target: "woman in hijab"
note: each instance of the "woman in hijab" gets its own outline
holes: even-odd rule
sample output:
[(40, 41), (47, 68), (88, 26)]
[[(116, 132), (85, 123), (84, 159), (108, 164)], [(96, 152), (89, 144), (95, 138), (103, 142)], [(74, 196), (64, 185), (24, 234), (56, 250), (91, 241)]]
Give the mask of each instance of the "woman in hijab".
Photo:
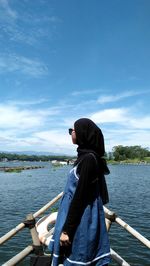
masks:
[(103, 208), (103, 204), (108, 203), (108, 193), (104, 175), (110, 173), (105, 160), (103, 157), (105, 152), (104, 141), (103, 135), (99, 127), (92, 121), (86, 118), (81, 118), (74, 123), (74, 129), (69, 129), (69, 133), (72, 137), (72, 143), (78, 145), (77, 152), (77, 159), (72, 170), (69, 173), (68, 179), (60, 205), (54, 232), (53, 236), (49, 245), (49, 248), (52, 255), (52, 265), (56, 266), (62, 263), (67, 266), (90, 265), (95, 266), (107, 265), (110, 261), (110, 249), (108, 235), (106, 228)]

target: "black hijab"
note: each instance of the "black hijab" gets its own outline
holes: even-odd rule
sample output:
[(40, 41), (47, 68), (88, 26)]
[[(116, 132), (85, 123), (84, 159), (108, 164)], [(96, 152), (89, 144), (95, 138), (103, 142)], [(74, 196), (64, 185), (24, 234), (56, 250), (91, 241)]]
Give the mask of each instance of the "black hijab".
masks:
[(75, 165), (82, 161), (83, 157), (88, 153), (93, 153), (95, 156), (97, 163), (98, 169), (98, 173), (100, 184), (100, 192), (103, 203), (104, 204), (105, 204), (109, 201), (108, 198), (108, 194), (107, 187), (104, 175), (109, 174), (110, 172), (107, 166), (106, 160), (102, 157), (106, 154), (105, 153), (104, 138), (101, 129), (91, 120), (87, 118), (82, 118), (77, 120), (74, 124), (74, 128), (76, 133), (76, 144), (78, 145), (77, 152), (77, 160), (75, 161)]

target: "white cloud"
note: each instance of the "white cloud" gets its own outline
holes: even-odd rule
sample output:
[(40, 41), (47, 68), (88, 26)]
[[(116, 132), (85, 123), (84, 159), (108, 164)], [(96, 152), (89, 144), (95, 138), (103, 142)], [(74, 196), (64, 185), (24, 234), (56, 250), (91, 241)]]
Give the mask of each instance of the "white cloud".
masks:
[[(14, 151), (18, 150), (19, 151), (33, 150), (34, 151), (45, 151), (63, 153), (70, 154), (74, 153), (74, 148), (71, 143), (71, 139), (66, 128), (63, 132), (61, 122), (59, 126), (56, 117), (61, 110), (58, 106), (45, 109), (31, 109), (31, 110), (23, 108), (22, 105), (20, 106), (11, 105), (7, 103), (7, 105), (0, 105), (0, 114), (1, 112), (0, 121), (0, 150)], [(41, 130), (45, 127), (48, 130)], [(58, 128), (56, 129), (50, 129), (54, 127), (54, 128)]]
[(23, 109), (13, 105), (0, 105), (0, 114), (1, 112), (0, 121), (0, 128), (6, 129), (8, 128), (13, 129), (18, 128), (19, 132), (21, 130), (29, 129), (36, 130), (36, 128), (41, 127), (45, 124), (46, 120), (55, 115), (59, 113), (59, 110), (55, 109), (57, 108), (37, 109), (31, 109), (33, 110)]
[[(0, 0), (0, 38), (4, 41), (6, 37), (12, 42), (12, 41), (21, 43), (33, 46), (40, 43), (41, 45), (41, 41), (45, 40), (46, 39), (51, 40), (55, 34), (56, 30), (56, 26), (57, 24), (62, 22), (62, 20), (58, 17), (54, 15), (49, 16), (49, 12), (48, 14), (42, 13), (41, 12), (39, 17), (35, 11), (34, 13), (32, 9), (28, 8), (27, 8), (30, 3), (21, 3), (24, 1), (20, 1), (22, 8), (23, 9), (19, 8), (19, 12), (17, 7), (13, 1), (4, 0)], [(40, 3), (38, 3), (39, 5), (40, 7)]]
[(56, 145), (68, 145), (70, 141), (69, 140), (68, 131), (67, 133), (61, 130), (51, 130), (47, 131), (43, 131), (34, 133), (34, 136), (37, 137), (42, 140), (47, 142), (48, 143), (52, 143)]
[(1, 73), (6, 72), (20, 72), (24, 74), (28, 74), (30, 76), (37, 77), (39, 76), (48, 74), (48, 70), (47, 66), (43, 64), (43, 63), (36, 59), (33, 59), (22, 56), (19, 56), (15, 54), (0, 54), (0, 71)]
[(131, 97), (142, 94), (147, 93), (149, 93), (150, 91), (146, 90), (142, 90), (140, 91), (127, 91), (119, 94), (113, 95), (103, 95), (98, 98), (98, 103), (102, 104), (111, 102), (115, 102), (125, 98)]
[(1, 27), (1, 36), (5, 35), (6, 36), (7, 36), (10, 41), (15, 41), (20, 43), (20, 42), (24, 43), (22, 44), (35, 45), (37, 41), (38, 38), (38, 41), (41, 36), (41, 34), (39, 34), (39, 30), (36, 31), (36, 34), (34, 30), (31, 30), (33, 29), (28, 30), (28, 34), (19, 28), (19, 26), (13, 23), (13, 25), (10, 21), (10, 23), (6, 22), (8, 23)]
[(127, 128), (130, 126), (130, 130), (135, 129), (149, 129), (150, 127), (150, 115), (145, 116), (141, 116), (137, 118), (137, 116), (134, 116), (133, 112), (129, 109), (125, 108), (114, 108), (110, 109), (107, 109), (91, 114), (90, 117), (95, 123), (108, 123), (106, 124), (112, 123), (116, 124), (119, 126), (123, 126)]
[(28, 150), (35, 151), (44, 151), (56, 153), (67, 154), (75, 154), (75, 153), (77, 146), (72, 144), (70, 136), (64, 132), (60, 129), (60, 130), (38, 131), (36, 133), (32, 133), (28, 136), (26, 136), (22, 137), (17, 135), (17, 131), (15, 135), (15, 132), (10, 133), (10, 132), (5, 130), (5, 132), (0, 131), (0, 150), (7, 151), (30, 151)]
[(40, 144), (43, 149), (44, 147), (44, 150), (49, 151), (60, 153), (71, 154), (75, 154), (75, 153), (77, 146), (72, 144), (71, 138), (66, 130), (64, 132), (62, 129), (53, 130), (43, 131), (42, 131), (34, 133), (33, 136), (37, 138), (41, 144)]
[(125, 122), (128, 118), (128, 110), (124, 108), (118, 108), (114, 109), (107, 109), (91, 114), (90, 117), (95, 123), (121, 123)]
[(106, 150), (109, 151), (115, 146), (120, 145), (128, 146), (139, 145), (146, 148), (147, 147), (149, 147), (149, 132), (148, 130), (144, 130), (130, 129), (130, 127), (128, 128), (113, 130), (109, 128), (104, 130), (103, 132), (105, 137), (105, 142)]
[(27, 129), (31, 128), (36, 127), (43, 124), (42, 117), (38, 115), (38, 114), (31, 111), (25, 110), (21, 110), (15, 107), (10, 106), (4, 107), (6, 106), (0, 106), (0, 114), (1, 112), (0, 121), (0, 128), (20, 128)]
[[(75, 111), (72, 116), (71, 112), (66, 113), (66, 106), (62, 105), (54, 106), (50, 108), (37, 108), (36, 104), (40, 104), (40, 100), (35, 100), (27, 102), (29, 101), (8, 102), (0, 106), (0, 150), (16, 151), (17, 150), (21, 151), (29, 150), (55, 152), (69, 154), (75, 154), (77, 146), (72, 144), (70, 136), (68, 134), (68, 127), (72, 127), (75, 120), (81, 117)], [(106, 146), (106, 150), (110, 151), (113, 146), (118, 145), (140, 145), (145, 147), (149, 146), (149, 134), (150, 116), (145, 116), (137, 117), (137, 113), (133, 113), (133, 110), (128, 108), (113, 108), (111, 109), (105, 109), (88, 115), (85, 111), (84, 113), (84, 117), (88, 117), (101, 127), (104, 134)]]
[(10, 6), (10, 4), (8, 0), (0, 0), (0, 6), (2, 6), (7, 15), (14, 19), (18, 18), (17, 17), (17, 14), (15, 10), (13, 10)]
[[(20, 100), (15, 106), (15, 102), (8, 102), (0, 105), (0, 114), (1, 112), (0, 121), (0, 150), (11, 151), (26, 151), (30, 150), (35, 151), (46, 151), (60, 153), (71, 154), (75, 153), (76, 148), (72, 144), (71, 139), (66, 128), (64, 129), (63, 118), (60, 122), (60, 118), (57, 117), (59, 113), (63, 107), (55, 106), (48, 108), (36, 109), (35, 106), (31, 109), (33, 103), (34, 105), (38, 101), (27, 102), (26, 101), (24, 105)], [(30, 109), (25, 105), (29, 103), (31, 104)], [(46, 128), (46, 130), (43, 129)]]
[(138, 119), (132, 118), (131, 118), (129, 122), (129, 124), (134, 128), (141, 129), (145, 128), (143, 129), (150, 129), (150, 116), (146, 116)]
[[(90, 117), (95, 123), (99, 124), (103, 131), (105, 137), (106, 149), (108, 151), (110, 151), (114, 146), (119, 145), (129, 146), (134, 145), (140, 145), (144, 147), (150, 147), (149, 144), (149, 139), (150, 131), (149, 133), (150, 125), (150, 116), (142, 116), (137, 118), (133, 112), (129, 109), (121, 108), (117, 108), (119, 109), (108, 109), (97, 112), (91, 115)], [(114, 128), (116, 127), (117, 129)]]
[(27, 106), (32, 105), (38, 105), (43, 103), (48, 102), (48, 99), (42, 98), (40, 99), (32, 100), (20, 101), (22, 100), (14, 101), (10, 101), (12, 100), (7, 101), (6, 105), (7, 104), (13, 106), (25, 106), (29, 105)]

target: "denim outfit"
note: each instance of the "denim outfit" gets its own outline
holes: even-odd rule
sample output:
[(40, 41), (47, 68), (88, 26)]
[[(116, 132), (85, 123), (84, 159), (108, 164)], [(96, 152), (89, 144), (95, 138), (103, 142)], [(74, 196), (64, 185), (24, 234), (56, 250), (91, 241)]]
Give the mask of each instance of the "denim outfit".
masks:
[[(68, 266), (89, 265), (93, 266), (94, 265), (104, 265), (110, 262), (110, 249), (108, 236), (105, 223), (103, 207), (101, 199), (99, 195), (98, 186), (96, 186), (98, 191), (95, 191), (96, 196), (94, 197), (94, 201), (87, 205), (84, 211), (79, 224), (76, 230), (71, 244), (68, 252), (66, 252), (63, 262), (63, 265)], [(68, 179), (61, 202), (55, 226), (54, 234), (51, 240), (49, 245), (49, 249), (52, 255), (52, 265), (57, 266), (60, 262), (60, 258), (62, 251), (60, 245), (60, 236), (62, 232), (63, 226), (66, 220), (69, 208), (77, 186), (79, 178), (76, 173), (77, 166), (71, 170), (69, 174)]]

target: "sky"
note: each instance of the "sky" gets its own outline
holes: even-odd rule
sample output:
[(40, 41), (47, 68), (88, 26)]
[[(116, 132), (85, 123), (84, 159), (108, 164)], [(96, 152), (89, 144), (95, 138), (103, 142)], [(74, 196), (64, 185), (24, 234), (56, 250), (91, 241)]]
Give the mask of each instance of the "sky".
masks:
[(111, 151), (114, 146), (119, 145), (129, 146), (134, 145), (139, 145), (150, 148), (149, 136), (150, 130), (150, 36), (150, 0), (44, 0), (0, 0), (0, 150), (9, 152), (20, 151), (50, 152), (54, 153), (75, 155), (77, 146), (72, 144), (71, 139), (68, 133), (68, 128), (73, 127), (74, 122), (81, 117), (91, 118), (101, 129), (104, 135), (106, 151)]

